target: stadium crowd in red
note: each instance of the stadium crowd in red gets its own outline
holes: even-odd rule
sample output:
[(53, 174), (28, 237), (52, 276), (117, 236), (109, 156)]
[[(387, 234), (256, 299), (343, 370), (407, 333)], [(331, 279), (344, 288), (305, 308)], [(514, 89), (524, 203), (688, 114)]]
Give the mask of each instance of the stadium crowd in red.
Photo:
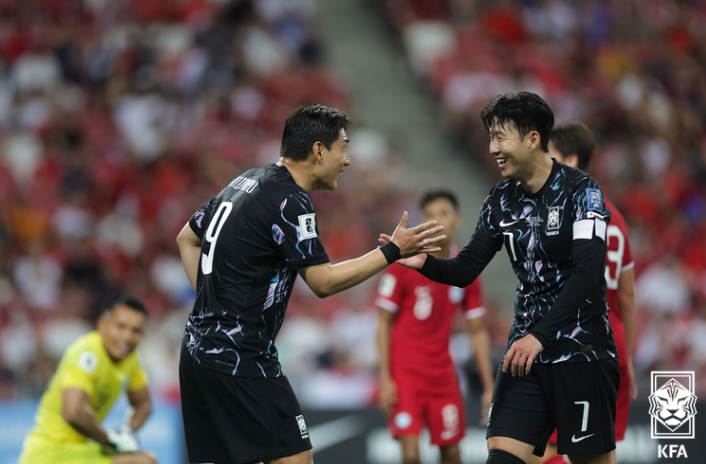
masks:
[(487, 155), (487, 134), (479, 119), (480, 109), (496, 94), (527, 89), (544, 96), (555, 111), (558, 120), (577, 119), (586, 123), (594, 130), (599, 146), (590, 171), (627, 219), (636, 267), (636, 290), (638, 306), (636, 364), (644, 373), (657, 369), (696, 370), (702, 392), (706, 385), (706, 3), (668, 0), (632, 1), (591, 0), (579, 2), (551, 1), (386, 0), (382, 3), (393, 28), (400, 33), (413, 66), (425, 79), (442, 104), (447, 119), (467, 143), (475, 157), (488, 166), (488, 172), (498, 173), (494, 160)]
[[(176, 387), (176, 360), (184, 324), (193, 296), (180, 262), (174, 238), (193, 212), (243, 170), (278, 160), (282, 124), (291, 110), (302, 104), (318, 103), (348, 109), (345, 83), (321, 64), (322, 50), (312, 23), (312, 0), (185, 0), (134, 0), (123, 2), (104, 0), (38, 0), (1, 2), (0, 11), (0, 400), (39, 396), (63, 351), (80, 333), (90, 330), (104, 299), (118, 290), (132, 293), (144, 300), (151, 314), (150, 329), (141, 351), (158, 394), (173, 394)], [(378, 232), (392, 230), (403, 208), (413, 209), (415, 199), (402, 184), (404, 165), (388, 151), (374, 131), (366, 130), (358, 120), (358, 148), (337, 192), (314, 195), (321, 233), (332, 262), (363, 254), (375, 246)], [(340, 335), (359, 314), (365, 315), (374, 292), (370, 286), (320, 301), (302, 284), (290, 304), (289, 333), (283, 332), (280, 350), (294, 375), (323, 366), (374, 365), (374, 326), (367, 331), (370, 349), (361, 350), (357, 334)], [(350, 351), (367, 352), (362, 361), (350, 359)], [(315, 334), (314, 346), (302, 334)]]

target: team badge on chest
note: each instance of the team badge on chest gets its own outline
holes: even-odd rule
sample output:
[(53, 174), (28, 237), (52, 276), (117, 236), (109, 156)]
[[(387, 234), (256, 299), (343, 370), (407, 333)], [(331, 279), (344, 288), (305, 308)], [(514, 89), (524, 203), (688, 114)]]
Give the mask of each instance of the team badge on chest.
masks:
[(555, 235), (559, 233), (560, 223), (560, 219), (561, 211), (560, 207), (550, 207), (547, 218), (547, 235)]

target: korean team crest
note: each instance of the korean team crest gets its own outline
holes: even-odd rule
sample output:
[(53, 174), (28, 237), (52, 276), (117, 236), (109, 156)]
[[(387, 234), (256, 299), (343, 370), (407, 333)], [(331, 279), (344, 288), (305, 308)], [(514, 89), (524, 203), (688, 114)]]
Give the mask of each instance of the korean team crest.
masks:
[(550, 207), (547, 218), (547, 231), (558, 230), (560, 225), (560, 207)]
[(649, 398), (651, 421), (651, 438), (670, 439), (691, 439), (695, 438), (696, 395), (694, 393), (694, 372), (674, 371), (653, 371), (651, 375), (651, 394)]

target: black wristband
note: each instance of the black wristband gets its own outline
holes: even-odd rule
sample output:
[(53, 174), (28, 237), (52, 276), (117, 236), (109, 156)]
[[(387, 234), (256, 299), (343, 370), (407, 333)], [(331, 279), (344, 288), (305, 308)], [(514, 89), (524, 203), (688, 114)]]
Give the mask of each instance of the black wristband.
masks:
[(391, 264), (401, 258), (400, 250), (397, 245), (390, 241), (381, 247), (380, 248), (386, 259), (388, 264)]

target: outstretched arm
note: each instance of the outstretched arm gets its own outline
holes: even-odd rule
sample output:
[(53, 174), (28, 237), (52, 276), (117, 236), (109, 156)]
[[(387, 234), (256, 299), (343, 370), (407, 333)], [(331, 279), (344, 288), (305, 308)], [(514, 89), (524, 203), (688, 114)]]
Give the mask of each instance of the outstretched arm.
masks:
[(478, 277), (502, 246), (502, 240), (496, 240), (484, 234), (476, 232), (463, 250), (454, 258), (446, 260), (436, 258), (429, 255), (419, 271), (428, 278), (437, 282), (458, 287), (465, 287), (469, 285)]
[(383, 270), (390, 264), (398, 259), (412, 256), (421, 253), (435, 252), (440, 250), (435, 244), (445, 239), (446, 235), (434, 236), (443, 231), (443, 226), (436, 226), (436, 222), (432, 221), (407, 229), (408, 215), (406, 211), (391, 238), (391, 242), (383, 247), (372, 251), (360, 257), (335, 264), (325, 263), (306, 267), (299, 270), (300, 275), (316, 295), (322, 298), (332, 295), (357, 285)]

